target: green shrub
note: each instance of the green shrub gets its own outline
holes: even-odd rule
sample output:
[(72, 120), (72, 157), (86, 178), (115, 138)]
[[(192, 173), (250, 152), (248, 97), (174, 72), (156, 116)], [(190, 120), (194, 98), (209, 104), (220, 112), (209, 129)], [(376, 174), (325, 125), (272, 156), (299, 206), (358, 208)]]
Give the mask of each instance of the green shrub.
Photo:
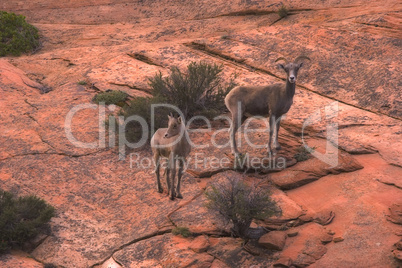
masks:
[(110, 90), (98, 94), (93, 98), (93, 102), (98, 103), (96, 104), (103, 103), (107, 105), (114, 104), (122, 107), (123, 106), (125, 105), (125, 101), (127, 100), (129, 95), (126, 93), (122, 91), (118, 90)]
[(81, 80), (77, 82), (77, 84), (82, 85), (87, 85), (87, 81), (85, 80)]
[(35, 196), (28, 196), (16, 198), (10, 193), (2, 190), (0, 190), (0, 252), (4, 252), (11, 248), (23, 246), (23, 243), (35, 237), (54, 215), (54, 208), (43, 200)]
[(186, 238), (191, 236), (192, 234), (187, 227), (177, 227), (173, 229), (172, 232), (175, 235), (181, 235)]
[(29, 24), (25, 21), (25, 17), (21, 15), (17, 15), (13, 13), (8, 13), (4, 11), (0, 11), (0, 57), (2, 56), (11, 55), (18, 56), (22, 53), (25, 53), (33, 51), (39, 47), (39, 36), (37, 28)]
[[(165, 103), (164, 99), (160, 97), (154, 97), (148, 98), (142, 97), (138, 97), (130, 101), (129, 105), (124, 106), (121, 111), (119, 115), (123, 115), (124, 119), (128, 121), (130, 116), (136, 115), (141, 117), (147, 122), (148, 128), (149, 133), (154, 133), (158, 128), (167, 127), (167, 116), (170, 112), (174, 112), (174, 111), (165, 107), (157, 107), (154, 109), (153, 125), (152, 123), (152, 118), (151, 109), (153, 104), (158, 104)], [(125, 129), (126, 131), (125, 135), (128, 141), (133, 142), (137, 142), (141, 138), (144, 131), (141, 127), (140, 123), (136, 121), (132, 121), (127, 124)], [(151, 130), (152, 124), (153, 128)]]
[[(308, 160), (310, 157), (311, 159), (311, 152), (304, 146), (300, 146), (297, 151), (297, 152), (294, 156), (298, 163), (299, 162), (300, 162)], [(311, 149), (314, 151), (315, 148)]]
[(153, 95), (165, 100), (165, 102), (176, 106), (181, 110), (185, 118), (201, 114), (206, 111), (210, 114), (214, 110), (216, 115), (225, 108), (224, 99), (226, 95), (235, 85), (233, 79), (228, 83), (223, 83), (222, 73), (223, 65), (211, 64), (204, 62), (192, 62), (187, 66), (187, 70), (184, 74), (178, 67), (172, 67), (170, 76), (166, 77), (162, 77), (162, 72), (149, 79), (149, 84), (153, 90)]
[[(211, 119), (224, 109), (224, 97), (235, 85), (233, 77), (229, 83), (224, 83), (221, 76), (222, 66), (209, 64), (202, 62), (199, 63), (193, 62), (188, 65), (186, 74), (182, 72), (176, 67), (171, 68), (171, 76), (163, 78), (161, 72), (148, 80), (153, 90), (153, 97), (148, 98), (138, 97), (130, 101), (129, 105), (123, 107), (121, 113), (125, 120), (133, 115), (137, 115), (145, 119), (148, 125), (148, 129), (149, 133), (154, 133), (158, 128), (167, 127), (167, 115), (171, 112), (176, 114), (175, 110), (165, 107), (156, 107), (154, 110), (153, 129), (151, 129), (152, 124), (151, 109), (153, 104), (170, 104), (179, 108), (183, 113), (186, 119), (194, 115), (203, 115)], [(133, 122), (126, 125), (126, 137), (128, 141), (133, 142), (137, 141), (142, 135), (143, 131), (138, 122)]]
[(278, 9), (277, 14), (282, 18), (287, 17), (289, 13), (289, 11), (286, 6), (283, 5)]
[(217, 182), (211, 185), (211, 189), (205, 192), (208, 201), (206, 205), (208, 208), (217, 211), (225, 220), (230, 222), (233, 224), (232, 231), (232, 235), (244, 238), (248, 238), (250, 226), (253, 219), (265, 219), (277, 213), (279, 210), (275, 202), (271, 199), (270, 194), (267, 190), (253, 186), (249, 186), (239, 179), (237, 178), (227, 177), (226, 182)]

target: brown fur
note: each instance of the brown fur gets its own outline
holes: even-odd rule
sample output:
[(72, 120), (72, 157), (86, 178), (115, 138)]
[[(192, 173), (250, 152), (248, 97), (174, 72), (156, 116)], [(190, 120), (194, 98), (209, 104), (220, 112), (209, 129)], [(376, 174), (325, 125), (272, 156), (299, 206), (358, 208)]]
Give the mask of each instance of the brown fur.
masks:
[[(268, 143), (268, 152), (272, 153), (271, 144), (275, 126), (276, 130), (275, 141), (275, 152), (281, 148), (278, 142), (278, 132), (279, 132), (281, 116), (288, 112), (293, 102), (293, 97), (295, 93), (295, 89), (297, 77), (297, 73), (302, 64), (293, 63), (289, 63), (284, 66), (281, 64), (277, 65), (287, 73), (286, 84), (278, 83), (267, 86), (239, 86), (232, 89), (225, 98), (225, 104), (232, 116), (232, 124), (230, 130), (230, 142), (232, 151), (236, 156), (239, 152), (236, 145), (235, 134), (237, 130), (248, 116), (265, 116), (269, 117), (270, 127), (270, 135)], [(295, 61), (308, 57), (303, 56), (299, 56)], [(277, 60), (287, 60), (282, 57)]]

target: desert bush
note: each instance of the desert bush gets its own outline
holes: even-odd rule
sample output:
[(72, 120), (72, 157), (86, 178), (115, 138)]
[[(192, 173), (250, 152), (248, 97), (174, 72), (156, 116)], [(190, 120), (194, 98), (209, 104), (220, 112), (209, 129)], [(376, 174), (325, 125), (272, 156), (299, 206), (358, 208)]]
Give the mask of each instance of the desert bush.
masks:
[[(161, 72), (148, 80), (152, 89), (153, 97), (148, 98), (138, 97), (130, 101), (129, 105), (123, 107), (120, 114), (123, 115), (125, 120), (134, 115), (142, 117), (148, 124), (148, 133), (153, 133), (159, 128), (167, 126), (167, 115), (171, 112), (176, 114), (176, 111), (167, 107), (156, 107), (154, 110), (154, 118), (152, 118), (151, 110), (152, 104), (170, 104), (179, 108), (183, 113), (186, 119), (194, 115), (203, 115), (212, 118), (224, 110), (224, 98), (229, 91), (235, 86), (234, 77), (226, 84), (221, 76), (222, 66), (201, 62), (199, 63), (193, 62), (188, 65), (186, 74), (175, 67), (171, 68), (171, 75), (163, 78)], [(125, 135), (128, 141), (135, 142), (141, 137), (143, 130), (138, 122), (127, 123)]]
[(85, 80), (81, 80), (76, 83), (79, 85), (86, 85), (89, 83)]
[(191, 236), (192, 234), (187, 227), (175, 227), (172, 231), (173, 234), (176, 235), (181, 235), (186, 238)]
[[(305, 146), (301, 146), (297, 149), (297, 153), (294, 156), (298, 163), (299, 162), (300, 162), (308, 160), (310, 157), (311, 159), (311, 153)], [(314, 147), (313, 150), (315, 149)]]
[[(138, 97), (129, 102), (129, 105), (124, 106), (120, 112), (124, 119), (128, 121), (130, 116), (136, 115), (141, 117), (147, 122), (148, 128), (149, 133), (153, 133), (159, 128), (163, 127), (167, 127), (167, 115), (171, 112), (175, 112), (167, 107), (156, 107), (154, 110), (154, 117), (152, 118), (151, 108), (153, 104), (158, 104), (165, 103), (163, 98), (158, 96), (149, 98), (143, 97)], [(127, 133), (123, 133), (125, 134), (128, 141), (132, 142), (136, 142), (141, 138), (144, 131), (141, 127), (140, 123), (136, 121), (132, 121), (127, 124), (125, 129)]]
[(185, 118), (188, 118), (198, 114), (203, 114), (206, 110), (210, 115), (212, 110), (216, 115), (225, 108), (224, 99), (226, 95), (235, 85), (233, 77), (228, 83), (224, 83), (222, 76), (223, 65), (211, 64), (204, 62), (192, 62), (187, 67), (187, 72), (182, 72), (178, 67), (172, 67), (170, 76), (164, 78), (160, 73), (149, 79), (149, 84), (153, 90), (153, 95), (164, 99), (166, 103), (172, 104), (178, 107), (182, 112)]
[(289, 12), (288, 8), (284, 5), (283, 5), (278, 9), (277, 14), (282, 18), (287, 17), (289, 13)]
[(2, 190), (0, 190), (0, 252), (4, 252), (11, 248), (23, 246), (23, 243), (35, 237), (54, 215), (54, 208), (43, 200), (35, 196), (28, 196), (16, 198), (10, 193)]
[(205, 192), (206, 197), (208, 201), (206, 205), (208, 208), (216, 211), (227, 221), (231, 222), (233, 226), (231, 230), (234, 236), (245, 238), (250, 238), (250, 225), (253, 219), (265, 219), (270, 217), (275, 214), (279, 213), (279, 209), (276, 205), (275, 201), (271, 200), (270, 193), (265, 189), (259, 188), (254, 185), (250, 187), (238, 178), (234, 177), (227, 177), (226, 181), (213, 183), (210, 189)]
[(18, 56), (22, 53), (30, 52), (33, 51), (39, 47), (39, 36), (37, 28), (27, 23), (24, 16), (6, 12), (4, 11), (0, 11), (0, 57), (2, 56), (11, 55)]
[(103, 103), (107, 105), (114, 104), (120, 106), (124, 106), (125, 102), (128, 98), (129, 95), (125, 92), (118, 90), (108, 90), (105, 92), (99, 93), (93, 98), (93, 102), (98, 103), (96, 104)]

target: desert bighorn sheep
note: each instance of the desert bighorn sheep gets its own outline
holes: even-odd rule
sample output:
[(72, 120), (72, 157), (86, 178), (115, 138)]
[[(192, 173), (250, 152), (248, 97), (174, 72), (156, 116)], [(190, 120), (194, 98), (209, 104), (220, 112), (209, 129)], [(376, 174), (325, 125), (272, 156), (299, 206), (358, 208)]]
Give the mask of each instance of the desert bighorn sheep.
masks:
[[(157, 179), (157, 186), (158, 192), (162, 193), (163, 191), (160, 180), (160, 158), (164, 157), (168, 158), (168, 164), (166, 168), (166, 177), (168, 190), (168, 194), (172, 201), (175, 197), (182, 198), (180, 191), (180, 186), (184, 165), (187, 157), (191, 150), (191, 146), (188, 139), (188, 133), (182, 117), (175, 118), (171, 113), (168, 117), (168, 128), (161, 128), (156, 131), (151, 140), (151, 146), (156, 167), (155, 171)], [(175, 190), (176, 160), (179, 162), (178, 178)]]
[(225, 98), (225, 104), (232, 116), (232, 123), (230, 129), (230, 143), (232, 151), (236, 156), (239, 154), (236, 144), (235, 135), (237, 130), (248, 116), (269, 116), (269, 130), (268, 153), (272, 153), (271, 142), (274, 131), (274, 127), (276, 124), (275, 147), (275, 151), (280, 150), (280, 146), (278, 142), (278, 133), (280, 126), (281, 116), (288, 112), (293, 102), (293, 97), (295, 93), (296, 82), (298, 70), (304, 64), (297, 62), (303, 59), (311, 60), (305, 56), (300, 56), (290, 63), (283, 57), (278, 58), (275, 62), (283, 60), (287, 65), (278, 64), (278, 67), (284, 70), (287, 75), (286, 84), (278, 83), (267, 86), (239, 86), (232, 89)]

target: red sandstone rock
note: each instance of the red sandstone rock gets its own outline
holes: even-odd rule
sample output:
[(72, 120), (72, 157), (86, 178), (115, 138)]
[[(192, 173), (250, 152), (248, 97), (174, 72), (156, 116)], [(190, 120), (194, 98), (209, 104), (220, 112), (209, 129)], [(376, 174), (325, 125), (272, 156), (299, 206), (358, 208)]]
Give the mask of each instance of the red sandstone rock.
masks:
[(285, 171), (278, 173), (274, 173), (269, 176), (270, 180), (280, 188), (286, 190), (296, 188), (316, 180), (328, 174), (338, 174), (341, 172), (348, 172), (357, 170), (362, 168), (362, 166), (348, 154), (343, 152), (339, 152), (338, 163), (335, 167), (331, 167), (327, 164), (316, 158), (312, 158), (306, 161), (298, 163), (298, 164), (285, 170)]
[(387, 219), (388, 220), (396, 224), (401, 224), (402, 226), (402, 205), (400, 204), (393, 204), (389, 209), (389, 215), (386, 215)]
[(201, 253), (206, 251), (210, 245), (208, 239), (204, 236), (203, 235), (196, 237), (191, 243), (191, 244), (189, 248), (195, 252), (197, 253)]
[(147, 239), (126, 247), (113, 255), (114, 259), (125, 267), (137, 267), (146, 266), (146, 267), (163, 265), (163, 267), (170, 266), (181, 266), (194, 265), (197, 267), (210, 267), (214, 259), (215, 258), (205, 252), (199, 254), (189, 249), (191, 242), (189, 239), (181, 238), (168, 233), (161, 236), (157, 236)]
[(324, 244), (330, 243), (333, 239), (333, 236), (327, 233), (324, 233), (324, 234), (320, 236), (320, 241)]
[(301, 207), (295, 202), (291, 199), (282, 191), (273, 187), (270, 189), (272, 194), (271, 195), (272, 199), (276, 201), (278, 206), (281, 208), (282, 212), (280, 216), (274, 216), (270, 219), (277, 220), (275, 219), (288, 220), (292, 220), (296, 219), (302, 215), (303, 211)]
[(286, 256), (294, 260), (293, 265), (306, 267), (306, 266), (311, 264), (320, 259), (327, 252), (327, 248), (323, 245), (321, 241), (321, 237), (326, 234), (326, 230), (322, 225), (312, 222), (293, 228), (298, 231), (298, 235), (294, 237), (291, 237), (286, 240), (286, 244), (282, 252), (282, 256)]
[(295, 265), (297, 267), (307, 267), (314, 263), (316, 261), (315, 258), (309, 255), (305, 254), (299, 254), (296, 259), (293, 261), (293, 265)]
[(344, 241), (344, 238), (340, 236), (335, 237), (333, 238), (333, 242), (337, 243), (340, 242)]
[(289, 257), (283, 256), (279, 258), (273, 265), (273, 267), (277, 267), (286, 268), (291, 266), (292, 265), (292, 261)]
[(402, 261), (402, 251), (400, 250), (396, 250), (398, 249), (392, 251), (393, 255), (397, 260)]
[(395, 245), (398, 250), (402, 250), (402, 240), (401, 240), (396, 243), (395, 244)]
[(312, 242), (310, 239), (310, 242), (306, 243), (306, 247), (303, 251), (303, 253), (312, 257), (317, 260), (318, 260), (327, 252), (327, 248), (321, 244), (314, 242), (316, 241)]
[[(174, 222), (202, 232), (219, 233), (222, 222), (203, 207), (202, 189), (206, 179), (199, 183), (186, 174), (183, 180), (184, 201), (166, 203), (166, 198), (155, 193), (154, 173), (146, 170), (130, 168), (129, 161), (117, 161), (115, 150), (77, 148), (66, 139), (64, 126), (67, 113), (75, 105), (89, 103), (98, 90), (120, 89), (134, 96), (147, 96), (147, 77), (158, 71), (166, 74), (171, 66), (176, 65), (182, 68), (192, 61), (206, 60), (213, 63), (223, 63), (226, 78), (236, 71), (238, 84), (264, 85), (283, 81), (263, 71), (284, 77), (283, 73), (275, 69), (274, 60), (280, 56), (294, 57), (302, 52), (313, 58), (300, 71), (293, 105), (283, 122), (279, 139), (283, 149), (283, 155), (292, 157), (300, 141), (303, 122), (317, 110), (323, 118), (303, 130), (305, 141), (311, 146), (307, 137), (328, 139), (324, 107), (338, 98), (338, 114), (334, 119), (338, 126), (338, 145), (351, 154), (373, 153), (369, 155), (354, 155), (337, 168), (323, 172), (318, 162), (309, 160), (273, 176), (279, 178), (276, 182), (290, 188), (300, 187), (286, 192), (287, 199), (283, 204), (286, 221), (299, 213), (298, 206), (311, 212), (311, 216), (324, 209), (335, 212), (337, 217), (328, 224), (336, 233), (345, 235), (345, 242), (336, 245), (315, 263), (319, 267), (341, 267), (346, 263), (368, 267), (396, 266), (389, 258), (391, 248), (399, 233), (396, 226), (385, 226), (383, 215), (394, 202), (399, 204), (402, 155), (400, 139), (400, 121), (392, 118), (401, 118), (399, 106), (400, 92), (398, 85), (401, 63), (399, 53), (399, 5), (395, 0), (377, 1), (290, 1), (291, 16), (280, 20), (275, 12), (279, 4), (262, 4), (258, 1), (234, 1), (229, 5), (223, 1), (191, 1), (175, 4), (163, 0), (125, 3), (118, 1), (95, 0), (89, 5), (82, 1), (34, 1), (1, 1), (0, 9), (22, 14), (41, 31), (43, 46), (39, 52), (19, 57), (4, 57), (0, 61), (0, 188), (20, 194), (37, 194), (57, 208), (57, 216), (51, 222), (52, 234), (31, 253), (39, 261), (67, 267), (89, 267), (102, 261), (123, 245), (131, 244), (115, 254), (120, 256), (128, 268), (142, 262), (146, 267), (161, 265), (152, 256), (161, 256), (165, 266), (178, 264), (164, 254), (169, 251), (177, 253), (182, 263), (203, 266), (221, 262), (204, 253), (199, 255), (188, 249), (189, 243), (184, 241), (150, 251), (158, 240), (153, 235), (170, 230), (172, 223), (166, 224), (168, 214)], [(209, 249), (230, 266), (270, 265), (269, 256), (263, 264), (243, 250), (239, 252), (241, 242), (234, 239), (221, 238)], [(321, 243), (316, 235), (321, 229), (311, 223), (301, 228), (298, 236), (286, 240), (284, 251), (295, 252), (300, 264), (307, 265), (314, 258), (301, 252), (310, 238)], [(99, 139), (97, 110), (88, 110), (76, 115), (73, 127), (74, 135), (82, 141), (91, 142)], [(226, 56), (225, 60), (183, 45), (199, 38), (210, 47)], [(14, 254), (2, 256), (1, 261), (12, 267), (30, 267), (31, 260), (15, 260)], [(266, 155), (266, 149), (253, 149), (245, 143), (244, 134), (238, 134), (243, 140), (243, 151), (260, 157)], [(197, 150), (210, 157), (223, 157), (229, 148)], [(251, 141), (266, 145), (267, 137), (266, 126), (265, 133), (250, 135)], [(210, 143), (212, 131), (199, 136), (197, 142)], [(207, 177), (220, 170), (201, 168), (196, 171)], [(139, 260), (130, 257), (132, 247), (145, 254)], [(395, 209), (387, 219), (397, 223), (402, 222)], [(216, 139), (223, 144), (229, 139), (224, 129)], [(136, 53), (149, 57), (152, 63), (147, 63), (132, 56)], [(365, 168), (349, 173), (342, 173), (356, 169), (355, 159)], [(87, 79), (90, 85), (85, 87), (76, 83)], [(139, 152), (141, 158), (150, 156), (148, 150)], [(249, 15), (251, 10), (262, 11), (267, 13)], [(276, 221), (275, 229), (288, 223)], [(362, 239), (367, 242), (364, 248), (358, 246)], [(49, 93), (41, 94), (47, 87), (53, 89)], [(232, 57), (238, 62), (232, 63), (227, 57)]]
[(327, 225), (334, 219), (335, 215), (336, 214), (332, 211), (322, 211), (314, 215), (314, 221), (322, 225)]
[(111, 258), (106, 261), (99, 267), (96, 268), (122, 268), (122, 266), (115, 262), (115, 261), (112, 256)]
[(332, 237), (335, 233), (335, 232), (331, 230), (328, 230), (327, 234), (331, 235)]
[(288, 237), (294, 237), (298, 235), (298, 231), (288, 231), (287, 233)]
[(35, 260), (25, 253), (20, 251), (14, 251), (10, 254), (4, 254), (0, 255), (0, 262), (2, 267), (15, 267), (34, 268), (42, 268), (43, 264)]
[[(236, 239), (227, 237), (217, 238), (210, 237), (210, 247), (206, 253), (210, 254), (214, 256), (219, 256), (219, 260), (221, 261), (229, 267), (237, 267), (241, 263), (245, 267), (253, 267), (255, 264), (256, 266), (269, 267), (272, 263), (272, 251), (264, 248), (258, 247), (254, 243), (252, 253), (249, 252), (243, 248), (244, 243), (244, 239)], [(255, 250), (258, 250), (258, 255), (253, 255), (256, 253)], [(249, 241), (246, 245), (252, 242), (253, 241)]]
[[(382, 266), (377, 257), (386, 248), (391, 249), (394, 243), (399, 240), (398, 236), (394, 233), (399, 227), (393, 224), (387, 224), (393, 231), (388, 231), (384, 228), (384, 214), (389, 213), (389, 207), (400, 200), (400, 191), (397, 187), (386, 185), (375, 180), (375, 176), (386, 176), (392, 170), (393, 176), (399, 176), (400, 172), (389, 165), (378, 155), (371, 154), (354, 156), (365, 168), (355, 172), (338, 175), (329, 175), (317, 181), (287, 192), (288, 196), (305, 209), (312, 219), (315, 213), (322, 211), (334, 211), (336, 216), (330, 224), (325, 226), (328, 230), (323, 229), (325, 234), (330, 230), (337, 236), (344, 236), (344, 241), (340, 243), (328, 244), (328, 252), (314, 264), (318, 267), (341, 266), (347, 262), (360, 264), (366, 266)], [(353, 245), (358, 245), (362, 239), (369, 242), (366, 250), (372, 253), (360, 257)], [(318, 232), (310, 230), (310, 236)], [(294, 238), (303, 237), (303, 232)], [(339, 253), (334, 259), (334, 250)], [(294, 261), (297, 256), (289, 255)], [(283, 252), (287, 252), (286, 246)], [(296, 246), (293, 242), (292, 247)], [(393, 267), (394, 263), (389, 265)], [(303, 225), (296, 228), (301, 228)]]
[(286, 233), (281, 231), (272, 231), (262, 236), (258, 241), (259, 244), (264, 247), (271, 250), (276, 250), (281, 251), (285, 245), (286, 239)]
[(214, 261), (213, 261), (211, 266), (209, 267), (212, 268), (228, 268), (230, 267), (223, 262), (218, 259), (214, 259)]

